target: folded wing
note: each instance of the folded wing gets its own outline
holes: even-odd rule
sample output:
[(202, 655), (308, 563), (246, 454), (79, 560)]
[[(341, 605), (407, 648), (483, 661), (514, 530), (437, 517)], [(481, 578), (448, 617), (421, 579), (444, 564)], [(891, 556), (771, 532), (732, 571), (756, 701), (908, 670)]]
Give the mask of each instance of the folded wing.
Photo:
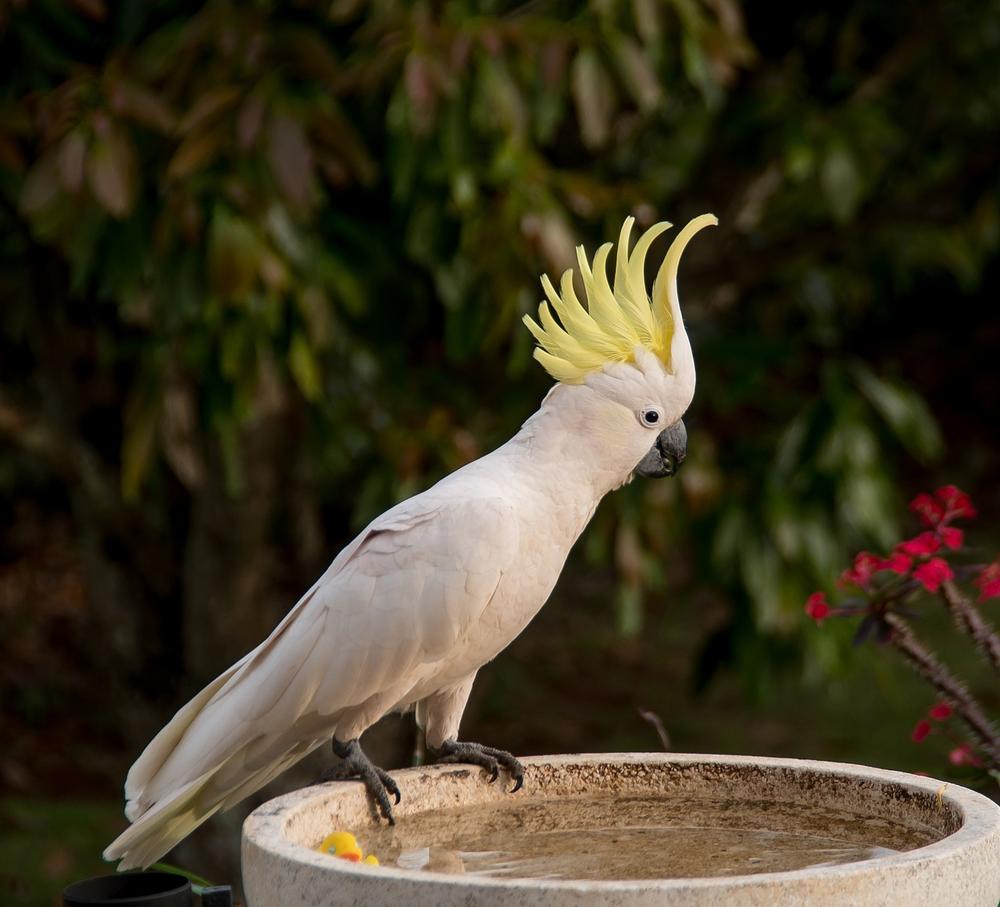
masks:
[(343, 715), (382, 694), (402, 700), (405, 691), (425, 679), (437, 663), (451, 655), (484, 610), (517, 551), (518, 532), (509, 504), (495, 496), (449, 496), (429, 492), (398, 505), (374, 522), (347, 547), (262, 644), (201, 691), (156, 736), (130, 770), (126, 783), (126, 814), (134, 824), (104, 851), (106, 860), (124, 858), (120, 868), (150, 864), (213, 813), (243, 799), (330, 737)]

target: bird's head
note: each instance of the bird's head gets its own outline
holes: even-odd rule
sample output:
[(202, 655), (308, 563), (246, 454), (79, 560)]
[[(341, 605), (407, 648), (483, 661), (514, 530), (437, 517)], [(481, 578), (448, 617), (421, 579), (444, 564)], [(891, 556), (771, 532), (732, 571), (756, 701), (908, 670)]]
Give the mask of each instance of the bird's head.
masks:
[(589, 431), (598, 432), (621, 459), (626, 471), (649, 477), (672, 476), (686, 457), (687, 434), (682, 417), (693, 399), (696, 367), (681, 315), (677, 287), (678, 266), (682, 252), (693, 235), (718, 220), (708, 213), (691, 220), (672, 241), (654, 280), (651, 298), (646, 289), (645, 263), (650, 244), (672, 225), (665, 223), (654, 224), (638, 240), (629, 254), (629, 239), (634, 220), (630, 216), (623, 225), (616, 250), (614, 280), (609, 282), (606, 263), (614, 246), (605, 243), (589, 263), (582, 246), (576, 250), (587, 305), (580, 303), (574, 288), (572, 269), (563, 273), (558, 292), (546, 276), (541, 279), (547, 299), (539, 305), (538, 322), (526, 315), (523, 320), (539, 344), (533, 355), (562, 386), (580, 386), (592, 392), (577, 396)]

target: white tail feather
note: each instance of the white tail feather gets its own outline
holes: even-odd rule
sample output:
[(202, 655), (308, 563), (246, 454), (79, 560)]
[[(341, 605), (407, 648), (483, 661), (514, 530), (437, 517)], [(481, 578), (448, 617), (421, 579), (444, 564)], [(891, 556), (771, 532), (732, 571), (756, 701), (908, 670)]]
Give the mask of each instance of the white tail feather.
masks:
[(145, 868), (168, 852), (172, 847), (218, 810), (220, 803), (213, 807), (199, 808), (198, 800), (204, 789), (210, 782), (215, 772), (210, 772), (188, 784), (144, 813), (104, 850), (103, 857), (109, 861), (120, 860), (118, 871), (136, 868)]

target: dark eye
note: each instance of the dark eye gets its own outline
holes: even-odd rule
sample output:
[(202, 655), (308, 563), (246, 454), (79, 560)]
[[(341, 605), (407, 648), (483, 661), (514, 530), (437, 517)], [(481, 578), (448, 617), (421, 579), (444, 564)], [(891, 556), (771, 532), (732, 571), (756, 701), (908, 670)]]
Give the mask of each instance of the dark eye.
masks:
[(652, 408), (648, 410), (644, 410), (641, 415), (642, 421), (647, 425), (656, 425), (660, 420), (660, 413)]

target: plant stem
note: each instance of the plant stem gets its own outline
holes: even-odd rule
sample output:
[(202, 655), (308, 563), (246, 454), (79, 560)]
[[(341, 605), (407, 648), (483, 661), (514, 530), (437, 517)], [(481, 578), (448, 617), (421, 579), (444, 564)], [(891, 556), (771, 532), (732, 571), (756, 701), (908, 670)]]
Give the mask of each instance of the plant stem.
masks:
[(1000, 673), (1000, 637), (988, 622), (981, 615), (979, 611), (958, 589), (953, 583), (945, 581), (942, 586), (940, 592), (958, 628), (970, 636), (997, 673)]
[(960, 718), (964, 721), (978, 741), (982, 750), (994, 765), (1000, 765), (1000, 735), (977, 701), (969, 692), (962, 681), (956, 678), (914, 634), (909, 624), (899, 614), (889, 613), (883, 617), (892, 631), (888, 641), (904, 656), (923, 678), (929, 682), (952, 706)]

